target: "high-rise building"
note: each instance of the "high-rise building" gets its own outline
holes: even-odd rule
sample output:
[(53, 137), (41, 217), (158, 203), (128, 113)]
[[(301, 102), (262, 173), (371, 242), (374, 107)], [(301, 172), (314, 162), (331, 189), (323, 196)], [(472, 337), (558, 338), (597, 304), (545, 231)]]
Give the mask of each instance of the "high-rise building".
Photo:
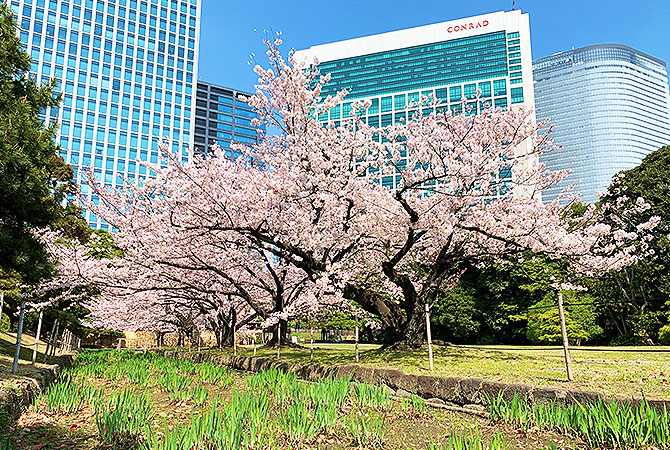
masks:
[[(365, 118), (370, 125), (384, 126), (410, 118), (418, 110), (426, 107), (416, 106), (421, 97), (435, 95), (445, 107), (455, 111), (461, 111), (463, 98), (467, 99), (469, 111), (475, 113), (486, 105), (507, 108), (513, 105), (534, 106), (529, 19), (528, 15), (517, 11), (499, 12), (314, 46), (295, 53), (296, 58), (309, 64), (317, 59), (321, 74), (331, 74), (331, 78), (322, 93), (323, 97), (345, 89), (349, 92), (344, 102), (321, 116), (320, 120), (338, 121), (350, 114), (353, 100), (369, 99), (372, 103)], [(398, 174), (385, 174), (380, 179), (381, 185), (393, 187), (399, 178)], [(405, 106), (415, 104), (407, 110)]]
[[(155, 162), (159, 160), (157, 145), (161, 139), (168, 143), (172, 152), (187, 161), (193, 144), (195, 88), (197, 76), (200, 15), (200, 0), (11, 0), (10, 5), (17, 17), (22, 42), (33, 59), (31, 74), (40, 82), (53, 78), (60, 80), (59, 88), (63, 94), (63, 107), (45, 111), (45, 118), (59, 123), (58, 139), (64, 159), (73, 166), (83, 195), (90, 195), (85, 182), (85, 169), (92, 167), (96, 178), (107, 187), (120, 186), (125, 178), (136, 180), (151, 176), (136, 160)], [(95, 215), (87, 210), (86, 217), (93, 227), (107, 228)]]
[(544, 201), (554, 200), (568, 185), (575, 185), (575, 191), (581, 193), (582, 201), (589, 203), (597, 201), (596, 191), (604, 192), (615, 173), (636, 167), (648, 153), (670, 143), (670, 104), (667, 69), (664, 62), (627, 46), (615, 44), (602, 44), (567, 51), (536, 60), (533, 64), (537, 120), (548, 118), (555, 124), (554, 139), (562, 148), (544, 154), (541, 158), (550, 170), (572, 170), (571, 174), (559, 184), (547, 190), (543, 196)]
[(250, 144), (256, 144), (265, 130), (265, 126), (254, 126), (251, 121), (258, 116), (253, 108), (239, 98), (240, 94), (247, 97), (252, 94), (205, 82), (198, 80), (197, 87), (195, 121), (195, 141), (194, 154), (206, 157), (211, 146), (216, 143), (224, 149), (230, 149), (231, 143)]

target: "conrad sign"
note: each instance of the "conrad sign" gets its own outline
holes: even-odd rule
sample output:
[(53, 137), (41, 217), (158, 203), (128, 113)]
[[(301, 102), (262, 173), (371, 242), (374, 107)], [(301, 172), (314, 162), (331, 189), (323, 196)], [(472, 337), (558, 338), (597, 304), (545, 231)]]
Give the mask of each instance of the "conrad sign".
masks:
[(478, 22), (470, 22), (452, 26), (447, 27), (447, 32), (449, 33), (462, 31), (480, 28), (489, 26), (489, 20), (485, 20)]

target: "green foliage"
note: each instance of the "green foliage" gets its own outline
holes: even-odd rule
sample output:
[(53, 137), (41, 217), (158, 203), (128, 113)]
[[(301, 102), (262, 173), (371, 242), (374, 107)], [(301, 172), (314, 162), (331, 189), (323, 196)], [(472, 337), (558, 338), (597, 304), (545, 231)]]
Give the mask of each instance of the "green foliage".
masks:
[(659, 343), (662, 345), (670, 345), (670, 324), (669, 324), (660, 328), (659, 333)]
[(12, 438), (8, 436), (0, 441), (0, 450), (13, 450), (16, 448), (13, 441), (12, 442)]
[(383, 446), (384, 437), (386, 433), (388, 426), (386, 422), (385, 416), (368, 416), (361, 414), (353, 414), (345, 418), (345, 422), (348, 434), (353, 440), (356, 446), (360, 448), (379, 448)]
[(114, 244), (113, 237), (108, 231), (100, 229), (92, 230), (92, 235), (89, 241), (89, 245), (91, 248), (89, 255), (97, 259), (121, 257), (124, 255), (122, 250)]
[(639, 262), (617, 273), (611, 273), (609, 278), (593, 287), (596, 294), (607, 300), (617, 300), (617, 304), (607, 306), (605, 318), (607, 322), (604, 328), (616, 332), (618, 336), (632, 342), (646, 344), (654, 342), (663, 324), (663, 315), (668, 314), (670, 306), (670, 186), (667, 182), (670, 178), (670, 146), (665, 146), (647, 155), (639, 166), (627, 171), (621, 172), (622, 179), (621, 188), (611, 187), (600, 203), (611, 207), (613, 217), (624, 209), (630, 209), (634, 202), (640, 197), (650, 204), (651, 208), (638, 214), (627, 221), (628, 231), (636, 231), (636, 226), (647, 221), (653, 216), (658, 216), (662, 220), (652, 232), (648, 244), (653, 253), (651, 257), (646, 256)]
[[(566, 326), (568, 338), (571, 342), (578, 342), (587, 341), (598, 337), (604, 331), (596, 324), (597, 314), (594, 299), (589, 295), (577, 292), (563, 291)], [(527, 336), (530, 342), (537, 344), (549, 344), (558, 343), (562, 341), (556, 291), (549, 291), (543, 300), (532, 306), (528, 313)]]
[(364, 383), (356, 382), (353, 391), (355, 402), (359, 408), (370, 407), (380, 409), (387, 409), (391, 402), (390, 396), (387, 390), (382, 385), (371, 385)]
[(355, 329), (355, 322), (354, 317), (350, 315), (343, 312), (337, 311), (333, 311), (328, 313), (324, 319), (319, 321), (314, 324), (316, 328), (330, 329), (345, 330), (351, 330)]
[(63, 209), (61, 202), (77, 192), (73, 177), (73, 169), (59, 155), (59, 149), (54, 139), (57, 122), (45, 123), (37, 116), (47, 108), (56, 108), (60, 102), (60, 96), (55, 94), (56, 83), (55, 79), (39, 87), (33, 78), (27, 76), (31, 63), (31, 58), (21, 46), (14, 17), (7, 2), (0, 6), (0, 271), (3, 277), (8, 276), (24, 284), (33, 284), (54, 270), (42, 245), (32, 234), (31, 229), (50, 226), (67, 231), (70, 236), (84, 237), (90, 229), (81, 216), (81, 209), (71, 204)]
[(557, 430), (563, 432), (575, 432), (581, 435), (591, 447), (640, 448), (655, 446), (666, 448), (670, 443), (670, 413), (665, 409), (660, 411), (652, 407), (644, 400), (639, 406), (622, 403), (617, 400), (606, 402), (601, 399), (594, 403), (581, 404), (577, 402), (566, 406), (557, 403), (543, 404), (530, 404), (515, 394), (511, 401), (506, 401), (501, 392), (496, 398), (488, 398), (488, 408), (493, 420), (506, 424), (513, 424), (527, 427), (534, 426), (544, 430)]
[[(145, 393), (135, 393), (127, 388), (113, 394), (107, 404), (100, 407), (96, 412), (96, 423), (101, 441), (109, 443), (134, 443), (142, 440), (144, 429), (153, 417), (153, 409), (151, 401)], [(136, 448), (135, 444), (132, 448)]]
[(431, 320), (435, 337), (453, 342), (504, 343), (519, 343), (525, 341), (525, 318), (518, 315), (526, 309), (541, 299), (545, 292), (521, 289), (528, 281), (527, 277), (513, 265), (501, 265), (491, 264), (482, 268), (469, 266), (459, 281), (450, 291), (442, 293), (432, 308)]
[(85, 405), (92, 405), (101, 398), (103, 392), (92, 387), (87, 383), (79, 383), (74, 380), (70, 373), (66, 373), (60, 377), (58, 381), (49, 386), (43, 394), (36, 398), (35, 403), (36, 410), (52, 413), (56, 412), (70, 414), (78, 412)]
[(8, 315), (4, 313), (2, 313), (0, 317), (0, 332), (8, 332), (10, 329), (10, 320)]
[(443, 293), (434, 307), (431, 317), (433, 322), (449, 330), (453, 337), (459, 340), (467, 339), (468, 337), (476, 334), (481, 326), (480, 322), (476, 316), (477, 312), (476, 305), (476, 287), (469, 283), (459, 283), (451, 289)]
[(446, 447), (435, 443), (431, 440), (429, 446), (429, 450), (506, 450), (508, 446), (506, 439), (500, 430), (497, 430), (487, 445), (485, 443), (478, 427), (474, 427), (458, 432), (450, 434), (448, 443)]

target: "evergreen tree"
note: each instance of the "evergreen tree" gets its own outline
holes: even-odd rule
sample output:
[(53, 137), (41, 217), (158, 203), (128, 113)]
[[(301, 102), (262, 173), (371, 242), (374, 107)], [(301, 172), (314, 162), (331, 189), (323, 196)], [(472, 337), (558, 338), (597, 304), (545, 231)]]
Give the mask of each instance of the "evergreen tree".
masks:
[(56, 123), (46, 123), (38, 117), (49, 108), (57, 108), (62, 98), (56, 94), (57, 80), (53, 79), (41, 86), (28, 75), (32, 61), (17, 35), (17, 26), (12, 12), (7, 4), (3, 2), (0, 6), (0, 289), (9, 290), (21, 284), (32, 284), (50, 273), (51, 269), (44, 249), (32, 234), (31, 230), (48, 226), (62, 229), (74, 237), (84, 237), (90, 229), (81, 216), (81, 209), (73, 204), (62, 205), (69, 195), (77, 195), (77, 188), (73, 181), (73, 169), (59, 155), (59, 148), (55, 141)]

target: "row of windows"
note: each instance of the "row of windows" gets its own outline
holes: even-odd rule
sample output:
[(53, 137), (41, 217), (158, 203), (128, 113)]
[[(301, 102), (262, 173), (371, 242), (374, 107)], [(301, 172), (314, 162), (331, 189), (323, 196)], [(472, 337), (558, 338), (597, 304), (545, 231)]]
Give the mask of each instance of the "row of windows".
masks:
[[(139, 10), (143, 12), (147, 12), (147, 8), (151, 3), (151, 8), (159, 5), (166, 8), (169, 7), (174, 10), (178, 9), (182, 12), (187, 12), (189, 2), (185, 0), (179, 2), (176, 0), (151, 0), (147, 1), (133, 0), (113, 0), (115, 4), (117, 2), (121, 8), (127, 6), (133, 10), (137, 10), (139, 4)], [(92, 9), (95, 5), (96, 10), (100, 11), (104, 10), (105, 1), (99, 0), (69, 0), (70, 4), (81, 6)], [(24, 0), (24, 3), (30, 5), (34, 4), (39, 7), (43, 7), (47, 4), (49, 10), (57, 11), (58, 0)], [(197, 0), (190, 0), (190, 10), (193, 15), (197, 4)], [(18, 2), (12, 1), (13, 4)]]
[[(401, 110), (408, 106), (419, 107), (421, 103), (429, 102), (433, 95), (441, 103), (451, 102), (452, 111), (460, 111), (460, 103), (464, 97), (468, 100), (476, 99), (478, 93), (481, 99), (496, 97), (507, 96), (508, 91), (505, 79), (496, 80), (474, 83), (400, 94), (378, 98), (370, 99), (371, 104), (367, 111), (368, 115)], [(332, 108), (329, 116), (327, 111), (318, 116), (321, 121), (338, 119), (350, 116), (352, 111), (352, 102), (346, 102)], [(523, 87), (511, 87), (510, 92), (511, 104), (524, 103)], [(495, 107), (503, 106), (503, 99), (498, 99)], [(432, 107), (423, 106), (422, 109), (431, 109)], [(507, 106), (505, 97), (504, 106)]]
[[(429, 106), (425, 106), (420, 109), (413, 109), (406, 111), (392, 113), (379, 115), (368, 115), (362, 119), (371, 126), (376, 127), (384, 127), (396, 123), (403, 123), (413, 118), (415, 114), (429, 115), (434, 112), (450, 111), (454, 114), (460, 114), (464, 112), (468, 115), (477, 114), (488, 108), (494, 107), (495, 108), (507, 109), (508, 105), (508, 97), (497, 98), (471, 102), (467, 102), (464, 107), (461, 103), (435, 107)], [(330, 121), (337, 128), (341, 123), (337, 114), (331, 114)], [(319, 115), (319, 120), (325, 122), (330, 120), (327, 113)]]
[[(77, 139), (94, 139), (112, 144), (127, 145), (136, 146), (140, 144), (141, 148), (148, 149), (152, 138), (146, 134), (139, 136), (135, 134), (128, 135), (125, 131), (119, 131), (117, 136), (117, 130), (97, 129), (77, 123), (74, 123), (71, 128), (69, 124), (63, 124), (60, 134), (63, 138), (71, 137)], [(143, 124), (142, 129), (143, 133), (153, 132), (153, 137), (169, 137), (175, 140), (189, 141), (190, 137), (190, 133), (177, 128), (170, 129), (168, 125), (162, 128), (156, 124), (151, 127), (147, 124)]]
[[(24, 17), (28, 18), (32, 17), (37, 21), (45, 21), (52, 24), (59, 24), (64, 27), (71, 28), (78, 30), (81, 23), (81, 9), (78, 7), (74, 7), (71, 15), (67, 4), (63, 3), (59, 15), (54, 11), (47, 12), (46, 16), (43, 8), (36, 8), (33, 16), (32, 9), (29, 5), (25, 5), (21, 12)], [(103, 14), (98, 12), (94, 16), (90, 9), (84, 10), (83, 20), (89, 28), (92, 23), (114, 27), (122, 30), (126, 30), (125, 8), (120, 9), (118, 17), (111, 13), (107, 16), (106, 21)], [(157, 25), (157, 18), (154, 16), (149, 16), (147, 21), (147, 15), (142, 13), (137, 18), (136, 11), (130, 11), (127, 23), (129, 32), (135, 33), (136, 25), (139, 24), (138, 29), (140, 35), (146, 35), (146, 24), (154, 28), (154, 38)], [(170, 19), (170, 32), (176, 32), (178, 23), (181, 24), (180, 29), (180, 34), (185, 35), (186, 31), (187, 15), (181, 14), (178, 19), (176, 12), (172, 12)], [(196, 17), (192, 16), (188, 18), (189, 25), (193, 30), (193, 38), (195, 35)], [(160, 20), (160, 28), (166, 30), (167, 20)], [(18, 15), (18, 8), (14, 12)], [(113, 9), (113, 4), (109, 6)]]
[(407, 48), (326, 62), (319, 65), (320, 72), (331, 74), (331, 81), (324, 87), (323, 96), (331, 95), (340, 90), (347, 89), (352, 97), (364, 97), (406, 90), (482, 79), (507, 76), (507, 41), (505, 32), (497, 32), (484, 35), (416, 46)]
[[(150, 29), (150, 38), (146, 39), (139, 35), (136, 41), (133, 35), (128, 35), (125, 46), (132, 48), (137, 45), (138, 49), (146, 48), (150, 51), (157, 50), (164, 53), (167, 49), (168, 55), (176, 55), (181, 58), (187, 57), (190, 62), (194, 59), (195, 39), (188, 38), (188, 42), (183, 35), (178, 36), (172, 33), (165, 37), (161, 31), (157, 40)], [(34, 34), (39, 35), (44, 34), (46, 38), (44, 46), (50, 48), (54, 47), (46, 39), (57, 37), (61, 40), (68, 40), (67, 28), (62, 27), (58, 28), (49, 24), (45, 27), (38, 21), (31, 21), (28, 17), (21, 20), (21, 29), (27, 33), (32, 28)], [(109, 27), (103, 30), (97, 26), (93, 31), (93, 48), (101, 48), (102, 39), (115, 40), (118, 54), (123, 52), (124, 33), (118, 29), (115, 33), (113, 28)], [(69, 34), (69, 41), (79, 43), (81, 37), (82, 45), (88, 46), (91, 41), (90, 29), (85, 29), (81, 36), (78, 31), (71, 30)], [(105, 49), (111, 51), (111, 47)]]
[[(99, 79), (97, 74), (102, 74), (102, 84), (109, 84), (109, 76), (117, 78), (112, 81), (112, 89), (120, 89), (122, 74), (127, 81), (131, 81), (133, 73), (130, 67), (124, 70), (119, 66), (111, 66), (107, 64), (101, 65), (93, 61), (89, 66), (87, 61), (82, 58), (77, 66), (73, 57), (67, 61), (67, 71), (71, 75), (66, 79), (74, 81), (74, 69), (78, 69), (84, 77), (89, 71), (91, 78)], [(165, 76), (165, 84), (171, 84), (178, 85), (181, 93), (183, 85), (188, 95), (192, 95), (192, 74), (181, 70), (165, 69), (159, 64), (156, 68), (156, 86), (162, 89)], [(53, 69), (54, 76), (62, 77), (64, 67), (62, 63), (64, 55), (56, 54), (55, 65), (52, 65), (53, 55), (45, 53), (42, 61), (42, 70), (44, 74), (50, 76)], [(143, 64), (139, 61), (135, 73), (135, 84), (145, 82), (148, 86), (153, 86), (154, 75), (153, 64), (149, 63), (146, 72), (141, 72)], [(33, 56), (34, 61), (33, 66), (39, 66), (40, 59)], [(32, 54), (39, 54), (39, 50), (33, 49)], [(131, 83), (123, 83), (127, 86)]]

